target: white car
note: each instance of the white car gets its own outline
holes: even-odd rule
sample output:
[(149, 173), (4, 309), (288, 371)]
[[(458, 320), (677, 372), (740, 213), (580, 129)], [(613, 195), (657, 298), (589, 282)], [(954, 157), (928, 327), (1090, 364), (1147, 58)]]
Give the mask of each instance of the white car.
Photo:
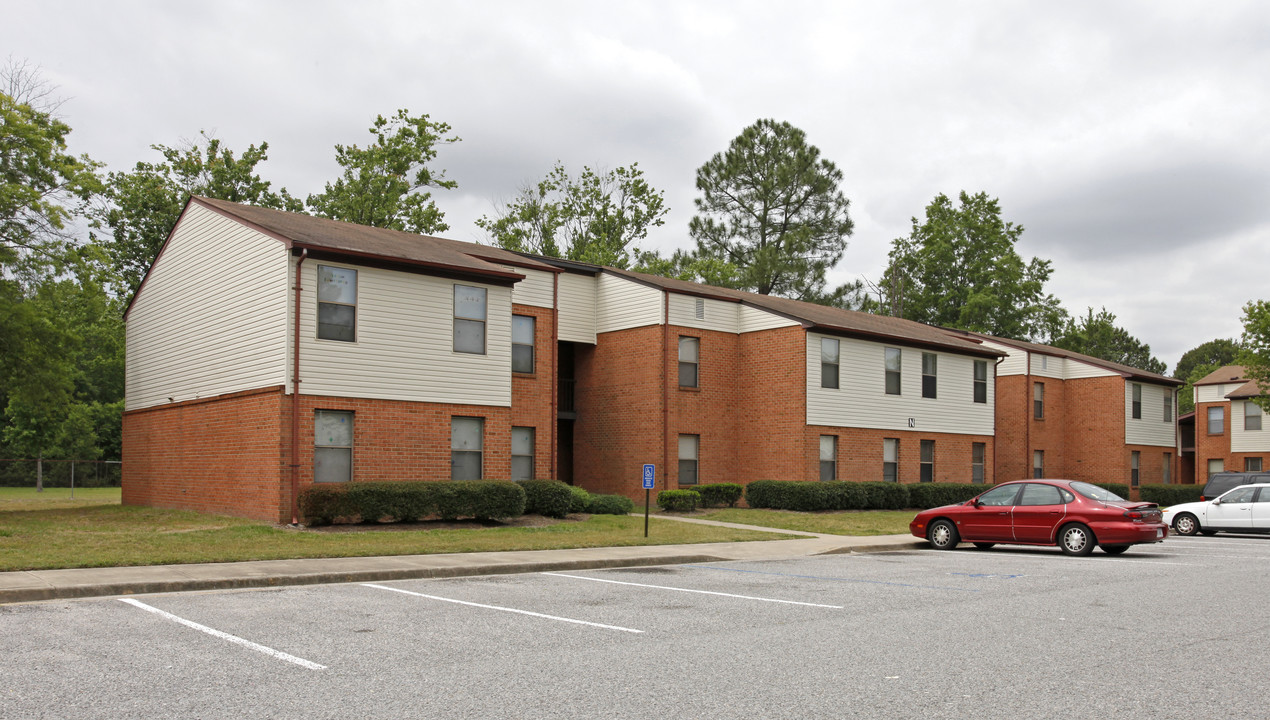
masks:
[(1166, 508), (1163, 512), (1163, 521), (1171, 526), (1177, 534), (1186, 536), (1198, 534), (1211, 535), (1219, 531), (1247, 533), (1270, 533), (1270, 482), (1238, 486), (1209, 501), (1179, 504)]

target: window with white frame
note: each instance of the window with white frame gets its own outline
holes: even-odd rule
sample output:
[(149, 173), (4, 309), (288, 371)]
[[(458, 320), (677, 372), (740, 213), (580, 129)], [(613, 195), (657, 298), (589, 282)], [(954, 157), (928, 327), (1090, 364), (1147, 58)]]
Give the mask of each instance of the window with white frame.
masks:
[(1044, 394), (1045, 388), (1044, 383), (1036, 382), (1033, 387), (1033, 399), (1034, 419), (1040, 420), (1044, 418)]
[(1163, 421), (1170, 424), (1173, 420), (1173, 396), (1172, 392), (1166, 389), (1163, 396), (1164, 406), (1163, 417)]
[(534, 479), (535, 453), (535, 427), (517, 427), (513, 426), (511, 432), (511, 481)]
[(682, 485), (693, 485), (698, 484), (699, 474), (698, 456), (700, 435), (690, 434), (680, 434), (678, 438), (678, 482)]
[(454, 289), (454, 307), (453, 348), (455, 352), (485, 355), (486, 348), (487, 290), (483, 288), (455, 284)]
[(1244, 464), (1244, 472), (1261, 472), (1263, 468), (1262, 463), (1262, 457), (1246, 457)]
[(483, 439), (483, 418), (455, 416), (452, 418), (451, 439), (451, 450), (452, 480), (478, 480), (482, 479)]
[(318, 339), (354, 342), (356, 338), (357, 271), (347, 268), (318, 265), (317, 270), (317, 335)]
[(837, 436), (827, 435), (821, 435), (819, 452), (820, 464), (820, 481), (833, 481), (837, 479)]
[(935, 440), (920, 440), (920, 474), (919, 481), (925, 483), (934, 481), (934, 462)]
[(698, 337), (680, 336), (679, 341), (679, 353), (678, 370), (680, 387), (688, 387), (695, 388), (699, 386), (699, 350), (700, 342)]
[(1044, 450), (1034, 450), (1033, 455), (1033, 479), (1045, 478), (1044, 459)]
[(1244, 431), (1260, 431), (1262, 428), (1262, 409), (1255, 403), (1249, 400), (1244, 402)]
[(973, 402), (978, 403), (986, 403), (987, 397), (987, 361), (981, 360), (974, 361), (973, 382)]
[(1223, 472), (1224, 470), (1224, 459), (1220, 458), (1210, 459), (1207, 462), (1207, 469), (1210, 476), (1214, 473)]
[(1170, 484), (1172, 475), (1171, 471), (1172, 463), (1172, 453), (1167, 452), (1163, 454), (1162, 471), (1162, 480), (1163, 484)]
[(923, 353), (922, 354), (922, 398), (937, 398), (937, 355), (933, 353)]
[(887, 438), (883, 440), (883, 468), (882, 480), (885, 482), (898, 482), (898, 473), (899, 439)]
[(1140, 479), (1140, 451), (1131, 451), (1131, 474), (1130, 478), (1131, 482), (1131, 487), (1138, 487)]
[(887, 347), (884, 351), (885, 385), (885, 394), (901, 395), (901, 378), (902, 356), (900, 349)]
[(1212, 406), (1207, 409), (1207, 431), (1209, 435), (1220, 435), (1224, 433), (1224, 408), (1221, 406)]
[(839, 389), (839, 360), (840, 340), (831, 338), (821, 338), (821, 388)]
[(534, 316), (512, 315), (512, 371), (518, 373), (533, 373), (535, 366), (535, 320)]
[(976, 442), (972, 444), (972, 460), (971, 464), (972, 474), (972, 483), (977, 484), (981, 484), (985, 482), (985, 467), (986, 445), (985, 443)]
[(353, 413), (348, 411), (316, 410), (314, 417), (314, 483), (349, 482), (352, 478), (353, 442)]
[(1142, 386), (1135, 383), (1131, 385), (1132, 397), (1132, 419), (1142, 419)]

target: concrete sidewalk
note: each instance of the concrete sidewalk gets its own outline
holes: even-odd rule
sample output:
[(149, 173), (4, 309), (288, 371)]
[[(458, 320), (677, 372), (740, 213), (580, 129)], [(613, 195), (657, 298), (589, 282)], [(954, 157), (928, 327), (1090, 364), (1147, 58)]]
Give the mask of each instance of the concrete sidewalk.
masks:
[(769, 560), (816, 555), (897, 550), (927, 546), (925, 542), (908, 535), (859, 537), (804, 533), (686, 518), (676, 520), (781, 533), (797, 538), (767, 541), (551, 550), (255, 561), (247, 562), (0, 572), (0, 604), (99, 596), (390, 580), (691, 563), (736, 560)]

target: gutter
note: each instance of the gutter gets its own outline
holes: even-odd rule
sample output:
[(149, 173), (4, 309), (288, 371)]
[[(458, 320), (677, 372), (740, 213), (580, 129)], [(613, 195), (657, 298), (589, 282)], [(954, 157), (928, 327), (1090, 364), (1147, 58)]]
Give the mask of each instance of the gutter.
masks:
[(300, 375), (300, 339), (301, 287), (301, 268), (308, 255), (308, 249), (304, 248), (301, 252), (295, 267), (293, 338), (293, 364), (292, 387), (290, 467), (290, 487), (291, 525), (298, 525), (298, 486), (299, 464), (298, 460), (299, 446), (299, 416), (300, 406), (299, 397)]

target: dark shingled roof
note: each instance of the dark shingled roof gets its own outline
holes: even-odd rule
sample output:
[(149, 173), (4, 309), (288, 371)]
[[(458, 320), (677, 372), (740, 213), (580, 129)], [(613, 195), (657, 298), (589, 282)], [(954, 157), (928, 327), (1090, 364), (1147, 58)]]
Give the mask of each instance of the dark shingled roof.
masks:
[(1072, 359), (1106, 369), (1127, 377), (1155, 383), (1178, 386), (1185, 385), (1183, 381), (1111, 361), (1051, 346), (967, 331), (949, 330), (955, 332), (1031, 352)]
[(606, 267), (603, 271), (647, 285), (678, 293), (740, 303), (779, 314), (817, 331), (885, 342), (890, 341), (992, 358), (999, 358), (1003, 354), (974, 341), (955, 337), (939, 328), (899, 318), (869, 314), (779, 297), (717, 287), (670, 278)]
[(1243, 366), (1235, 365), (1228, 365), (1219, 368), (1193, 383), (1194, 386), (1233, 383), (1237, 382), (1244, 383), (1248, 381), (1246, 370)]

